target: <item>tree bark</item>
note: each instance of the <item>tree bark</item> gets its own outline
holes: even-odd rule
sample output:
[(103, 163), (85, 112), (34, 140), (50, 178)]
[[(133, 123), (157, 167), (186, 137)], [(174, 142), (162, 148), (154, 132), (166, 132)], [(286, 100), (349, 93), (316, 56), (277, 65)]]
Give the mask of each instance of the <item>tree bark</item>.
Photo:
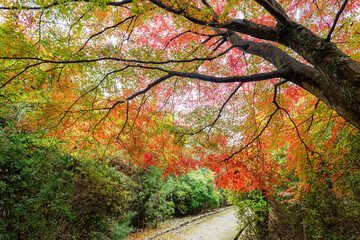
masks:
[[(329, 42), (313, 33), (301, 25), (291, 21), (287, 26), (283, 26), (279, 27), (279, 38), (278, 42), (294, 50), (322, 74), (322, 78), (312, 82), (308, 82), (309, 87), (304, 88), (315, 95), (322, 95), (321, 99), (339, 114), (360, 130), (360, 65), (343, 52), (333, 43)], [(313, 89), (319, 93), (314, 93)]]
[[(229, 42), (244, 52), (257, 55), (265, 59), (274, 65), (278, 70), (285, 67), (288, 69), (286, 79), (294, 83), (303, 88), (323, 101), (345, 119), (360, 130), (360, 65), (336, 47), (334, 43), (328, 42), (314, 34), (309, 30), (297, 23), (291, 22), (286, 26), (282, 25), (278, 27), (276, 39), (272, 33), (269, 38), (291, 48), (306, 60), (311, 66), (302, 63), (270, 43), (256, 42), (242, 39), (239, 35), (232, 31), (228, 31), (229, 33), (227, 38)], [(232, 24), (231, 29), (236, 31), (237, 25)], [(238, 33), (244, 30), (239, 28)]]

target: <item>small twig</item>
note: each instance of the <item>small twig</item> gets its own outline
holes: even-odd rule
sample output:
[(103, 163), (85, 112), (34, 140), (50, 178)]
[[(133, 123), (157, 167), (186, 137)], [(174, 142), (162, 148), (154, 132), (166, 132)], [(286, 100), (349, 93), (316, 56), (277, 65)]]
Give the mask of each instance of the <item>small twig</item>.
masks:
[(4, 88), (5, 86), (11, 82), (11, 81), (19, 76), (29, 69), (29, 68), (37, 66), (43, 63), (41, 63), (40, 61), (40, 63), (36, 63), (28, 66), (19, 73), (12, 77), (7, 81), (0, 86), (0, 89)]
[(212, 6), (205, 0), (201, 0), (201, 1), (206, 7), (210, 9), (214, 12), (215, 12)]
[(142, 110), (142, 108), (145, 104), (147, 100), (150, 96), (147, 96), (143, 95), (143, 98), (141, 100), (140, 105), (136, 110), (137, 113), (133, 121), (132, 127), (131, 125), (129, 131), (131, 134), (133, 131), (133, 129), (137, 120), (141, 110)]
[(295, 128), (297, 135), (301, 142), (305, 147), (307, 150), (314, 154), (315, 153), (319, 154), (320, 155), (318, 152), (316, 152), (309, 148), (309, 147), (304, 141), (300, 134), (299, 130), (296, 124), (292, 118), (291, 117), (289, 113), (286, 109), (282, 108), (280, 108), (281, 110), (285, 112)]
[(222, 39), (222, 41), (211, 51), (215, 52), (225, 43), (228, 41), (226, 39)]
[[(99, 87), (107, 78), (108, 77), (112, 74), (117, 73), (123, 71), (129, 67), (130, 66), (127, 66), (121, 69), (112, 71), (108, 73), (102, 78), (98, 84), (89, 90), (87, 91), (74, 101), (71, 105), (65, 112), (56, 125), (57, 126), (58, 126), (70, 111), (77, 103), (77, 102), (85, 96)], [(111, 109), (110, 107), (109, 109)]]
[(189, 30), (186, 31), (179, 34), (174, 37), (173, 37), (168, 41), (163, 50), (165, 50), (171, 42), (175, 40), (177, 38), (181, 36), (186, 34), (187, 33), (192, 32)]
[[(131, 19), (130, 23), (129, 23), (127, 28), (124, 34), (123, 33), (123, 38), (119, 48), (120, 53), (121, 52), (124, 44), (126, 42), (124, 41), (129, 41), (131, 36), (133, 32), (135, 27), (135, 23), (137, 19), (138, 19), (140, 15), (136, 16), (135, 18)], [(131, 30), (130, 31), (129, 33), (130, 26), (131, 28), (132, 23), (134, 23)], [(128, 33), (128, 35), (126, 38), (126, 33)]]
[(279, 105), (276, 100), (277, 96), (277, 90), (278, 86), (279, 86), (287, 82), (288, 82), (288, 80), (284, 80), (274, 84), (274, 92), (273, 103), (276, 107), (276, 109), (268, 116), (263, 119), (269, 118), (265, 125), (258, 134), (254, 137), (254, 136), (258, 130), (258, 128), (255, 132), (253, 136), (251, 141), (250, 141), (243, 147), (239, 150), (231, 154), (231, 155), (224, 159), (219, 162), (226, 162), (232, 158), (236, 155), (240, 153), (248, 147), (254, 142), (262, 135), (265, 130), (269, 125), (272, 119), (277, 112), (282, 109)]
[[(311, 117), (311, 121), (306, 131), (304, 132), (309, 132), (311, 127), (313, 123), (314, 118), (314, 114), (312, 114)], [(318, 99), (315, 105), (314, 110), (317, 108), (319, 103), (320, 103), (320, 99)]]
[(181, 134), (180, 140), (178, 142), (182, 139), (184, 135), (188, 135), (190, 136), (198, 134), (203, 131), (207, 128), (210, 127), (208, 134), (209, 134), (216, 123), (221, 117), (223, 111), (226, 105), (240, 88), (243, 84), (244, 83), (240, 83), (235, 89), (229, 96), (225, 102), (222, 105), (218, 112), (218, 114), (217, 116), (212, 123), (209, 124), (194, 132), (176, 132), (177, 134)]
[(111, 29), (115, 28), (127, 21), (127, 20), (135, 18), (135, 16), (132, 16), (128, 17), (117, 23), (116, 24), (105, 28), (101, 31), (94, 34), (90, 36), (84, 44), (78, 51), (79, 53), (83, 48), (84, 50), (84, 48), (91, 39), (102, 34), (103, 33), (108, 30)]
[(332, 34), (335, 28), (340, 16), (344, 10), (348, 2), (348, 0), (344, 0), (344, 1), (339, 11), (338, 11), (332, 26), (326, 38), (326, 41), (329, 42)]
[(129, 101), (127, 101), (126, 104), (126, 117), (124, 125), (123, 125), (121, 130), (117, 136), (116, 138), (117, 142), (118, 142), (118, 141), (120, 137), (120, 136), (124, 130), (128, 122), (129, 116)]
[(95, 6), (94, 6), (88, 11), (87, 11), (80, 16), (81, 17), (77, 19), (75, 23), (71, 24), (71, 25), (68, 32), (68, 44), (70, 44), (71, 38), (71, 32), (73, 27), (77, 24), (85, 17), (87, 13), (91, 11)]
[(212, 127), (209, 129), (209, 133), (215, 124), (220, 118), (223, 110), (226, 105), (235, 94), (240, 88), (244, 83), (240, 83), (230, 95), (227, 99), (223, 104), (219, 111), (218, 110), (218, 114), (215, 120), (210, 124), (203, 128), (204, 129), (208, 127)]
[(41, 27), (42, 17), (44, 13), (44, 11), (42, 11), (39, 17), (39, 22), (38, 27), (39, 31), (38, 29), (39, 33), (38, 40), (35, 44), (36, 46), (41, 40)]
[(329, 28), (331, 28), (328, 22), (326, 21), (325, 20), (322, 14), (321, 10), (318, 5), (316, 1), (317, 0), (313, 0), (312, 3), (315, 4), (316, 7), (320, 15), (321, 20), (323, 20), (328, 27)]

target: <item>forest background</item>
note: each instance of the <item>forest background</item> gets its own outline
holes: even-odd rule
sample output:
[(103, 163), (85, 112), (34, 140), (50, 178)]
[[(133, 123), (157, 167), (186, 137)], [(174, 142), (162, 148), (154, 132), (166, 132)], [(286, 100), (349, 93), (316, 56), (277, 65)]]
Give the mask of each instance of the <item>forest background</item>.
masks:
[(294, 1), (290, 0), (218, 1), (137, 0), (105, 1), (0, 0), (0, 91), (1, 105), (0, 212), (5, 220), (0, 225), (0, 236), (5, 239), (80, 238), (116, 239), (126, 235), (132, 228), (151, 225), (172, 214), (194, 214), (223, 203), (223, 194), (215, 192), (214, 187), (225, 189), (239, 209), (240, 221), (250, 229), (248, 234), (256, 239), (276, 238), (293, 239), (357, 239), (360, 234), (359, 146), (360, 108), (359, 1)]

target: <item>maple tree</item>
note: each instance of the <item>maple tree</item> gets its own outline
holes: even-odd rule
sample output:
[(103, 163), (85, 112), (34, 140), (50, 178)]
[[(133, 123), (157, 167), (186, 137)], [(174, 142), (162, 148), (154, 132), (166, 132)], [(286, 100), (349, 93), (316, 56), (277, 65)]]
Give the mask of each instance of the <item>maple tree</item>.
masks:
[(286, 166), (290, 169), (301, 169), (302, 183), (308, 187), (308, 167), (303, 164), (303, 160), (320, 164), (328, 153), (322, 145), (313, 142), (321, 128), (325, 128), (327, 145), (335, 144), (341, 129), (351, 132), (357, 131), (337, 116), (327, 117), (331, 112), (325, 103), (356, 128), (360, 128), (359, 95), (359, 25), (357, 1), (292, 1), (258, 0), (251, 2), (223, 1), (163, 1), (159, 0), (139, 1), (60, 1), (40, 0), (15, 2), (2, 0), (0, 8), (1, 14), (1, 89), (5, 99), (20, 93), (27, 101), (28, 121), (31, 126), (46, 127), (50, 133), (70, 142), (73, 149), (94, 147), (94, 143), (99, 142), (98, 152), (121, 150), (142, 166), (155, 165), (169, 172), (181, 172), (198, 165), (208, 167), (220, 174), (218, 181), (221, 185), (245, 191), (256, 188), (271, 192), (274, 186), (283, 180), (279, 171), (285, 165), (275, 157), (288, 152)]
[[(359, 1), (331, 1), (256, 0), (252, 1), (214, 0), (121, 0), (117, 1), (97, 0), (18, 0), (0, 0), (0, 96), (3, 102), (17, 109), (17, 125), (28, 129), (39, 128), (65, 142), (75, 156), (86, 150), (107, 169), (111, 153), (120, 156), (119, 165), (130, 160), (145, 168), (154, 165), (163, 170), (163, 174), (182, 173), (196, 167), (207, 167), (215, 172), (218, 186), (245, 192), (259, 190), (266, 201), (273, 199), (292, 204), (289, 209), (300, 202), (300, 210), (309, 209), (307, 216), (333, 214), (333, 195), (342, 199), (337, 206), (360, 202), (356, 188), (359, 170), (357, 141), (360, 127)], [(313, 207), (307, 198), (316, 200), (324, 213)], [(265, 209), (263, 217), (268, 218), (269, 210)], [(307, 218), (300, 218), (305, 228)], [(353, 222), (344, 217), (342, 223)], [(316, 220), (311, 225), (318, 226)]]

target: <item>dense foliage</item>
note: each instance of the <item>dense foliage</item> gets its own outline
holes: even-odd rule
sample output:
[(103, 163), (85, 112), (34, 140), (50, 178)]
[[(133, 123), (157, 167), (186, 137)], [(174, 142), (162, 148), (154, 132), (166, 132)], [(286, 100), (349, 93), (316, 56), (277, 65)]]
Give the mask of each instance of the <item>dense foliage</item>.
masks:
[[(238, 214), (244, 234), (249, 239), (263, 239), (267, 236), (273, 239), (358, 239), (360, 235), (360, 187), (359, 143), (360, 137), (358, 133), (348, 135), (344, 134), (336, 142), (342, 146), (346, 145), (350, 151), (341, 153), (341, 158), (334, 162), (329, 161), (321, 163), (329, 167), (327, 168), (314, 169), (312, 166), (307, 166), (308, 178), (305, 182), (292, 170), (288, 169), (284, 169), (282, 174), (286, 177), (283, 183), (275, 186), (274, 193), (271, 198), (267, 198), (262, 191), (256, 190), (246, 193), (237, 192), (232, 195), (232, 202), (239, 207)], [(277, 154), (278, 161), (286, 161), (285, 155)], [(306, 162), (301, 165), (314, 164), (314, 162)], [(300, 185), (301, 189), (295, 189)], [(264, 227), (264, 223), (270, 228)], [(300, 165), (297, 167), (305, 167)]]
[(133, 225), (137, 228), (142, 228), (146, 226), (157, 226), (158, 222), (170, 217), (177, 217), (202, 213), (227, 204), (226, 200), (221, 202), (218, 200), (226, 198), (225, 193), (215, 189), (213, 172), (206, 169), (201, 169), (177, 176), (169, 176), (163, 180), (163, 171), (153, 167), (151, 167), (146, 170), (139, 170), (136, 179), (138, 185), (135, 189), (137, 196), (135, 203), (135, 208), (137, 213), (132, 220)]
[(211, 209), (219, 206), (219, 193), (215, 191), (214, 178), (213, 173), (204, 169), (178, 176), (169, 176), (166, 181), (163, 175), (163, 171), (153, 167), (142, 169), (133, 165), (129, 165), (117, 157), (110, 157), (106, 162), (83, 151), (77, 152), (76, 156), (65, 152), (62, 148), (63, 143), (57, 139), (45, 137), (41, 133), (18, 127), (12, 118), (2, 116), (2, 124), (0, 132), (0, 207), (2, 218), (0, 225), (0, 239), (121, 239), (135, 228), (143, 228), (147, 226), (156, 226), (158, 222), (175, 215), (173, 213), (181, 211), (181, 214), (192, 214)]
[(120, 237), (125, 235), (131, 231), (126, 222), (131, 217), (123, 212), (129, 211), (129, 203), (133, 195), (126, 191), (130, 187), (127, 183), (127, 176), (95, 159), (88, 157), (84, 154), (81, 159), (62, 152), (58, 148), (59, 143), (52, 139), (39, 140), (37, 136), (30, 133), (16, 132), (8, 132), (2, 128), (0, 139), (0, 185), (0, 207), (2, 215), (2, 220), (0, 224), (0, 233), (1, 239), (54, 239), (85, 238), (98, 239)]
[(213, 172), (206, 169), (200, 169), (196, 171), (190, 172), (188, 174), (179, 176), (179, 178), (173, 178), (173, 177), (168, 180), (171, 185), (172, 189), (172, 200), (175, 205), (175, 215), (181, 216), (182, 215), (197, 214), (211, 208), (218, 207), (220, 203), (219, 199), (224, 196), (216, 192), (214, 186), (214, 179)]

